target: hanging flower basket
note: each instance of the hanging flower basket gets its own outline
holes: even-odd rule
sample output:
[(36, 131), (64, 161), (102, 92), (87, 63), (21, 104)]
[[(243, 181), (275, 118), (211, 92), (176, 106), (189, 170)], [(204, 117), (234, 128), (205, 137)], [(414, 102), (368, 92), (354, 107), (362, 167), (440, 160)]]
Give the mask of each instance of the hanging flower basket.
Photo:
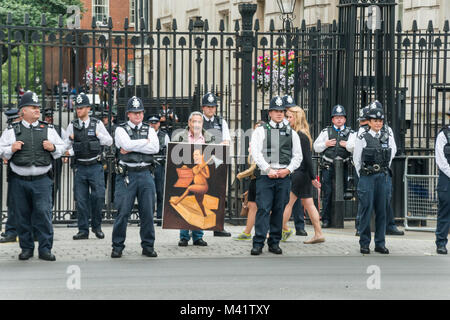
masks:
[(95, 82), (96, 91), (102, 88), (107, 89), (111, 81), (112, 89), (123, 88), (125, 85), (125, 81), (130, 81), (131, 77), (130, 76), (126, 77), (125, 73), (120, 66), (116, 63), (112, 63), (111, 74), (109, 74), (109, 67), (108, 63), (96, 62), (94, 67), (91, 62), (91, 65), (87, 69), (85, 73), (85, 77), (86, 85), (92, 88)]

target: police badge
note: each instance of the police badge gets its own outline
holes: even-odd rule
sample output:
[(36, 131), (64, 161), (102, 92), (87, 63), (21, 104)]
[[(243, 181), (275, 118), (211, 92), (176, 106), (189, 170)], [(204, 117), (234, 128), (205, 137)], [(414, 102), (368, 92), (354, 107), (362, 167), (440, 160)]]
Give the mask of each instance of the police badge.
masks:
[(82, 94), (78, 95), (76, 100), (77, 104), (81, 104), (83, 100), (81, 95)]
[(213, 103), (215, 100), (213, 95), (211, 94), (209, 94), (208, 98), (208, 102)]
[(36, 93), (34, 93), (33, 92), (32, 97), (33, 102), (38, 103), (38, 97)]
[(277, 106), (282, 106), (283, 104), (283, 102), (281, 98), (279, 97), (278, 97), (275, 102)]

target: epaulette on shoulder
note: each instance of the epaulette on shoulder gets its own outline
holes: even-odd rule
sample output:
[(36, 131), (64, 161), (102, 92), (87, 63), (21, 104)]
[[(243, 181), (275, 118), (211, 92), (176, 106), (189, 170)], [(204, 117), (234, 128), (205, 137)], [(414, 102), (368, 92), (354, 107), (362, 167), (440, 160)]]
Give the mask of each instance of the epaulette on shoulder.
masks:
[(96, 123), (100, 122), (100, 120), (94, 117), (90, 117), (91, 120)]
[(123, 122), (125, 123), (120, 123), (119, 126), (122, 127), (126, 127), (127, 126), (127, 122)]
[(50, 128), (54, 128), (54, 125), (49, 123), (45, 121), (39, 120), (39, 123), (44, 125)]
[(358, 137), (361, 141), (362, 140), (368, 132), (368, 130), (365, 130), (359, 134)]

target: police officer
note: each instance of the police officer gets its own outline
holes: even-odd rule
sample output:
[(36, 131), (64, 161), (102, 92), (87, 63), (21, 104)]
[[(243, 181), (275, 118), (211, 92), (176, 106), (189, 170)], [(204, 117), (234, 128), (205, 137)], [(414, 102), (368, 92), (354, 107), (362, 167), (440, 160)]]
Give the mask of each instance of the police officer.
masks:
[[(209, 133), (214, 137), (214, 143), (221, 144), (230, 145), (231, 138), (228, 125), (226, 121), (221, 117), (216, 115), (218, 103), (217, 96), (214, 94), (209, 92), (202, 97), (203, 125), (203, 129)], [(230, 237), (232, 234), (224, 230), (222, 231), (214, 231), (214, 236), (226, 237)]]
[(172, 109), (168, 108), (168, 105), (167, 100), (161, 107), (159, 114), (161, 124), (161, 128), (168, 133), (169, 137), (171, 137), (173, 131), (174, 125), (174, 124), (179, 122), (179, 118), (178, 117)]
[(89, 116), (89, 112), (91, 108), (90, 102), (86, 94), (82, 93), (76, 97), (75, 105), (78, 119), (71, 121), (66, 131), (67, 135), (66, 144), (70, 156), (75, 156), (74, 171), (74, 195), (76, 203), (76, 209), (78, 216), (78, 233), (73, 236), (73, 240), (89, 239), (89, 218), (91, 218), (91, 228), (96, 237), (100, 239), (104, 239), (104, 234), (101, 229), (102, 211), (105, 199), (105, 188), (103, 172), (103, 168), (100, 161), (100, 157), (102, 150), (102, 146), (110, 146), (113, 142), (113, 140), (100, 120)]
[(168, 143), (170, 142), (170, 138), (166, 132), (160, 129), (160, 119), (159, 115), (154, 115), (148, 118), (151, 127), (155, 130), (158, 137), (159, 145), (159, 151), (154, 157), (156, 161), (155, 166), (153, 172), (155, 181), (156, 191), (156, 200), (157, 205), (156, 216), (158, 220), (157, 222), (157, 226), (161, 226), (162, 213), (163, 203), (164, 190), (165, 168), (167, 149)]
[(23, 121), (15, 123), (5, 131), (0, 140), (0, 147), (5, 158), (11, 161), (11, 180), (10, 184), (12, 196), (12, 203), (17, 219), (17, 231), (19, 238), (19, 243), (22, 251), (19, 255), (19, 260), (27, 260), (34, 256), (33, 226), (39, 242), (39, 258), (48, 261), (56, 261), (55, 257), (51, 252), (53, 244), (53, 234), (51, 204), (52, 190), (52, 179), (50, 178), (52, 165), (52, 160), (61, 156), (65, 149), (64, 143), (57, 133), (52, 125), (39, 121), (40, 115), (40, 103), (36, 93), (27, 91), (20, 100), (19, 109), (23, 117)]
[(127, 110), (127, 114), (129, 121), (120, 125), (116, 130), (115, 135), (115, 142), (116, 146), (119, 151), (119, 173), (116, 177), (115, 205), (118, 211), (118, 215), (115, 221), (112, 236), (112, 258), (120, 258), (125, 245), (127, 223), (137, 196), (140, 221), (140, 227), (141, 245), (143, 249), (142, 254), (149, 257), (156, 257), (157, 254), (154, 249), (155, 233), (153, 222), (153, 211), (155, 200), (155, 186), (153, 177), (151, 175), (150, 168), (153, 161), (153, 155), (159, 152), (159, 145), (158, 138), (154, 130), (149, 125), (142, 122), (144, 117), (144, 108), (141, 98), (133, 97), (128, 101)]
[[(334, 168), (333, 161), (339, 156), (345, 163), (351, 159), (351, 150), (347, 144), (348, 140), (355, 134), (351, 129), (345, 125), (346, 121), (346, 113), (344, 107), (340, 105), (333, 106), (333, 109), (331, 115), (333, 125), (323, 129), (313, 145), (315, 152), (320, 153), (322, 157), (321, 162), (322, 171), (321, 172), (321, 178), (323, 197), (322, 224), (322, 228), (327, 228), (331, 227), (331, 206), (332, 196), (333, 174)], [(344, 166), (344, 186), (345, 188), (348, 176), (347, 166)]]
[(283, 214), (285, 206), (288, 202), (291, 183), (290, 174), (301, 165), (302, 155), (300, 141), (298, 134), (284, 123), (285, 113), (285, 105), (281, 97), (277, 96), (270, 101), (269, 113), (270, 121), (266, 124), (254, 130), (251, 140), (251, 154), (257, 166), (255, 171), (256, 179), (256, 201), (258, 209), (255, 222), (255, 235), (253, 238), (253, 247), (251, 251), (251, 255), (260, 255), (269, 231), (269, 237), (268, 241), (269, 251), (275, 254), (282, 254), (282, 249), (278, 246), (282, 236), (282, 228)]
[(386, 131), (382, 131), (384, 119), (384, 113), (382, 109), (374, 108), (369, 111), (368, 116), (370, 129), (359, 135), (356, 141), (353, 159), (356, 171), (359, 176), (359, 181), (357, 190), (359, 199), (360, 210), (360, 222), (359, 226), (360, 238), (360, 252), (364, 254), (370, 254), (369, 246), (371, 239), (370, 221), (373, 209), (375, 212), (375, 221), (376, 225), (375, 236), (375, 251), (386, 255), (390, 252), (385, 246), (386, 218), (386, 204), (388, 200), (388, 179), (391, 162), (395, 155), (396, 151), (395, 138)]
[[(7, 209), (8, 213), (7, 220), (5, 226), (5, 232), (1, 234), (0, 243), (16, 242), (17, 238), (16, 222), (16, 218), (11, 201), (10, 182), (11, 170), (10, 163), (5, 159), (5, 163), (7, 163), (7, 181), (8, 185), (7, 196)], [(12, 123), (21, 121), (21, 118), (19, 114), (19, 109), (13, 108), (4, 112), (7, 118), (7, 124), (9, 129), (12, 128)]]
[[(450, 126), (445, 126), (437, 136), (435, 149), (436, 163), (439, 169), (439, 175), (437, 188), (439, 205), (438, 208), (436, 235), (437, 254), (447, 254), (448, 252), (446, 246), (448, 242), (448, 235), (450, 227)], [(450, 110), (445, 112), (450, 120)]]

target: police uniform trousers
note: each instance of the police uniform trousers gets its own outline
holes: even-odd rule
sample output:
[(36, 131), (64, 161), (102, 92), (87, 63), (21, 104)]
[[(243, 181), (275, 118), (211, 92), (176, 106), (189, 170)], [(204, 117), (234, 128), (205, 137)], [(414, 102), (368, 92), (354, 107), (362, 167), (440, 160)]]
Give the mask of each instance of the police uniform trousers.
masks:
[(10, 183), (12, 198), (12, 203), (16, 217), (16, 226), (19, 239), (19, 244), (22, 250), (34, 250), (33, 228), (39, 243), (39, 253), (46, 253), (51, 251), (53, 244), (52, 207), (52, 181), (47, 175), (34, 177), (30, 176), (24, 177), (20, 177), (13, 175)]
[(386, 215), (386, 206), (388, 194), (387, 188), (388, 182), (388, 174), (383, 172), (366, 176), (361, 175), (359, 180), (357, 192), (358, 192), (360, 211), (360, 223), (359, 227), (360, 237), (360, 247), (369, 247), (371, 240), (371, 233), (370, 224), (372, 212), (375, 211), (375, 243), (376, 247), (385, 247)]
[[(333, 189), (334, 171), (334, 165), (330, 164), (329, 168), (323, 168), (321, 173), (322, 173), (321, 179), (322, 205), (322, 222), (326, 222), (331, 223), (332, 198)], [(348, 173), (347, 165), (344, 165), (344, 191), (347, 187)]]
[(155, 200), (155, 187), (154, 180), (149, 170), (143, 171), (132, 171), (128, 172), (128, 177), (129, 183), (126, 185), (124, 176), (117, 174), (116, 177), (115, 204), (118, 214), (114, 224), (112, 238), (112, 246), (115, 251), (122, 251), (125, 247), (124, 243), (126, 238), (127, 223), (132, 211), (136, 197), (137, 197), (140, 223), (140, 230), (141, 244), (142, 248), (154, 248), (155, 232), (153, 222), (153, 211)]
[(105, 200), (105, 188), (102, 165), (99, 163), (88, 165), (83, 165), (78, 162), (75, 164), (74, 185), (74, 197), (75, 197), (79, 231), (85, 234), (89, 234), (89, 219), (91, 219), (91, 226), (93, 231), (101, 230), (102, 212)]
[(156, 165), (154, 172), (154, 178), (156, 189), (156, 215), (157, 219), (162, 219), (163, 202), (164, 192), (165, 167), (165, 164), (161, 163), (160, 165)]
[[(396, 228), (394, 213), (391, 201), (392, 201), (392, 178), (388, 173), (387, 175), (387, 183), (386, 190), (387, 188), (386, 215), (386, 232), (388, 231), (395, 230)], [(358, 231), (360, 221), (361, 211), (360, 201), (358, 198), (358, 207), (357, 214), (355, 222), (355, 227)], [(355, 175), (355, 182), (357, 186), (359, 181), (358, 175)]]
[(436, 238), (436, 243), (437, 247), (445, 247), (448, 242), (448, 235), (450, 228), (450, 178), (443, 173), (443, 172), (439, 170), (439, 175), (437, 188), (438, 196), (438, 211), (437, 215)]
[(263, 247), (268, 232), (269, 232), (268, 246), (278, 245), (281, 239), (282, 231), (283, 212), (285, 207), (288, 202), (291, 183), (291, 178), (288, 176), (282, 179), (271, 179), (266, 175), (261, 175), (256, 178), (256, 202), (258, 210), (257, 211), (255, 223), (255, 235), (253, 238), (253, 247)]
[(4, 232), (6, 237), (15, 237), (17, 236), (16, 221), (16, 216), (14, 211), (14, 207), (12, 203), (12, 199), (11, 184), (10, 179), (11, 181), (11, 177), (8, 177), (8, 181), (7, 200), (7, 219), (5, 225), (5, 232)]

